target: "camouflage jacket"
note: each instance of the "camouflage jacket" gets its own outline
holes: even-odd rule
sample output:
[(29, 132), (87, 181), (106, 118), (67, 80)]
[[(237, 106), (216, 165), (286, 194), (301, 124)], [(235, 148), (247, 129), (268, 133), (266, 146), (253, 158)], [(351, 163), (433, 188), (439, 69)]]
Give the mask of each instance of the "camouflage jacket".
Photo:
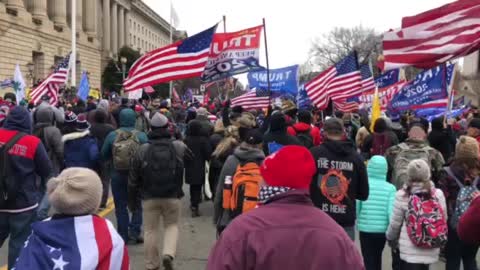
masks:
[[(429, 146), (428, 141), (421, 141), (409, 139), (406, 139), (404, 143), (410, 148), (416, 148), (420, 149), (426, 147), (430, 154), (429, 157), (430, 167), (432, 171), (432, 180), (436, 185), (438, 180), (439, 174), (442, 170), (445, 162), (441, 153), (437, 150)], [(387, 149), (385, 153), (385, 158), (387, 159), (389, 168), (388, 179), (391, 179), (393, 167), (397, 156), (402, 150), (398, 144)]]

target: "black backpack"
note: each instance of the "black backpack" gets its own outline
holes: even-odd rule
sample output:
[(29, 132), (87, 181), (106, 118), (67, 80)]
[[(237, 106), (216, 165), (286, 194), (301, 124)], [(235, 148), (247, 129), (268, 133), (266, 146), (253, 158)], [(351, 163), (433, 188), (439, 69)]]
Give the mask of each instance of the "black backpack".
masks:
[(308, 149), (314, 147), (313, 138), (311, 135), (311, 128), (308, 129), (308, 130), (301, 132), (297, 130), (294, 127), (294, 131), (295, 130), (297, 135), (295, 136), (298, 138), (302, 145)]
[(146, 151), (144, 164), (142, 168), (145, 192), (155, 198), (167, 198), (179, 196), (181, 186), (179, 183), (178, 178), (183, 176), (181, 173), (183, 168), (181, 162), (177, 158), (176, 151), (172, 141), (162, 141), (151, 143)]
[(1, 157), (0, 164), (0, 209), (6, 208), (8, 201), (14, 201), (18, 190), (18, 184), (16, 180), (12, 177), (11, 172), (11, 168), (9, 151), (20, 139), (26, 135), (25, 133), (19, 132), (0, 148), (0, 153)]

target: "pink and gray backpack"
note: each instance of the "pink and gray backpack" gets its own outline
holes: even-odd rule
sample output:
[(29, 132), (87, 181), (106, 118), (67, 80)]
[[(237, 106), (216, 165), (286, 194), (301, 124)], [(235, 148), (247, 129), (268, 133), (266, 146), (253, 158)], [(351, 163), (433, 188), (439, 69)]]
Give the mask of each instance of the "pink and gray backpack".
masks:
[(410, 195), (408, 205), (406, 220), (407, 233), (410, 239), (415, 246), (423, 248), (438, 248), (443, 246), (447, 243), (448, 228), (444, 211), (441, 206), (438, 199), (434, 195), (432, 190), (432, 194), (424, 193), (415, 193)]

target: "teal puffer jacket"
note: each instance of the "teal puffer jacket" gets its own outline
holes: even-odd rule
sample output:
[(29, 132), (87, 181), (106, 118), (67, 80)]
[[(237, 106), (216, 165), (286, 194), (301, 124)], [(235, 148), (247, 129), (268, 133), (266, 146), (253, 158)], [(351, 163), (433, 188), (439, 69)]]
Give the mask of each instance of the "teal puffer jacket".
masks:
[(395, 198), (396, 188), (391, 184), (386, 181), (388, 167), (386, 159), (382, 156), (376, 156), (372, 157), (368, 163), (367, 172), (368, 170), (369, 192), (368, 200), (364, 201), (357, 201), (357, 222), (358, 230), (362, 232), (375, 233), (385, 233), (388, 227), (390, 216), (393, 210), (393, 206)]

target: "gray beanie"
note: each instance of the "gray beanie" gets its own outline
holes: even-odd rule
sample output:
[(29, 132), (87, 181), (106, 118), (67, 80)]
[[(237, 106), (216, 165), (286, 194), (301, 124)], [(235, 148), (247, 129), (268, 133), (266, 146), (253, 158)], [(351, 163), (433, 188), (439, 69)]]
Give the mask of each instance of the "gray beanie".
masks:
[(421, 159), (415, 159), (417, 160), (413, 160), (408, 164), (407, 169), (408, 176), (409, 182), (429, 182), (431, 177), (431, 171), (428, 163), (425, 161)]
[(98, 175), (92, 170), (84, 168), (69, 168), (62, 171), (62, 172), (58, 177), (50, 179), (47, 184), (48, 199), (55, 212), (59, 214), (73, 215), (75, 216), (93, 214), (97, 211), (100, 205), (103, 189), (101, 181)]
[(168, 118), (164, 115), (158, 112), (156, 113), (155, 113), (151, 120), (151, 125), (152, 127), (159, 128), (166, 127), (168, 123)]

